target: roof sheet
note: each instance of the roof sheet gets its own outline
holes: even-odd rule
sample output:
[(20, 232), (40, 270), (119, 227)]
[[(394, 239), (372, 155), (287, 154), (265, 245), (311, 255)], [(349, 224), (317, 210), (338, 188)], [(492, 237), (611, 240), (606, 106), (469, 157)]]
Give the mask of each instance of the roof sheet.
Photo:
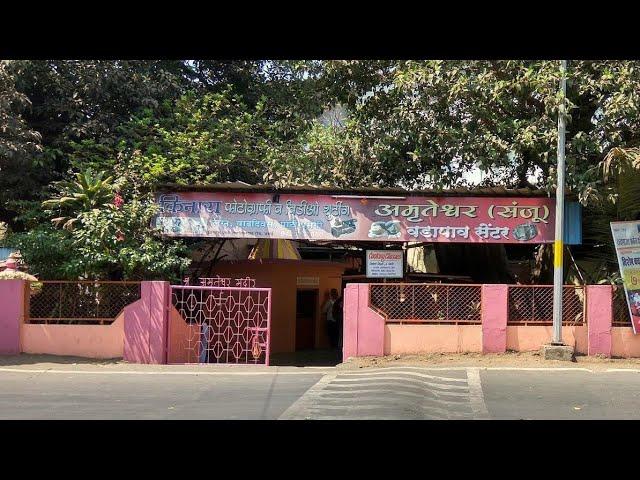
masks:
[[(280, 188), (270, 184), (249, 184), (242, 182), (228, 182), (224, 183), (182, 185), (178, 184), (162, 184), (158, 190), (163, 192), (172, 191), (193, 191), (222, 192), (226, 191), (250, 193), (293, 193), (347, 195), (374, 195), (434, 196), (438, 195), (449, 196), (518, 196), (553, 197), (554, 195), (540, 189), (527, 188), (509, 189), (502, 186), (488, 187), (459, 187), (448, 189), (428, 189), (410, 190), (399, 188), (381, 188), (375, 187), (353, 188), (343, 188), (326, 186), (306, 185), (299, 185)], [(571, 197), (571, 192), (566, 194)]]

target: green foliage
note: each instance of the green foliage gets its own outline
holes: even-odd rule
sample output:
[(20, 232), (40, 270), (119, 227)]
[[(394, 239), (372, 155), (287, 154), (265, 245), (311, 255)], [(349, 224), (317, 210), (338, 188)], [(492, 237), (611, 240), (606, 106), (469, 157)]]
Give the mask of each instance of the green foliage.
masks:
[(137, 132), (137, 141), (131, 146), (140, 152), (139, 164), (142, 169), (142, 178), (146, 184), (171, 183), (191, 184), (196, 183), (212, 183), (238, 179), (251, 182), (258, 179), (260, 145), (265, 136), (265, 129), (269, 128), (263, 116), (263, 103), (259, 103), (253, 110), (247, 107), (238, 96), (227, 89), (219, 93), (209, 94), (199, 97), (192, 93), (177, 100), (174, 110), (169, 118), (154, 122), (147, 116), (138, 118), (124, 127)]
[(29, 187), (29, 182), (25, 182), (25, 172), (29, 171), (31, 167), (30, 158), (41, 150), (41, 137), (40, 133), (31, 128), (25, 120), (23, 114), (28, 111), (31, 104), (28, 97), (16, 89), (15, 78), (10, 71), (10, 62), (0, 60), (0, 220), (10, 220), (5, 204), (14, 198), (17, 193)]
[(108, 279), (112, 280), (129, 279), (178, 279), (189, 263), (188, 254), (182, 242), (162, 239), (153, 230), (151, 223), (156, 208), (148, 198), (142, 200), (137, 199), (124, 203), (120, 209), (114, 208), (91, 209), (78, 215), (78, 222), (72, 231), (57, 229), (46, 223), (25, 233), (10, 235), (6, 242), (19, 250), (31, 273), (42, 279)]
[(43, 280), (74, 279), (78, 277), (77, 272), (69, 268), (69, 263), (75, 255), (73, 243), (68, 232), (56, 229), (47, 222), (27, 232), (13, 234), (7, 238), (6, 243), (19, 250), (25, 263), (28, 265), (30, 273)]
[(80, 218), (80, 214), (103, 208), (112, 208), (113, 194), (113, 176), (104, 178), (105, 172), (99, 172), (95, 177), (91, 171), (76, 173), (74, 181), (59, 182), (58, 186), (60, 193), (57, 197), (43, 202), (42, 207), (67, 213), (69, 215), (53, 218), (52, 222), (57, 226), (62, 225), (64, 229), (72, 230)]
[(30, 106), (30, 102), (27, 96), (16, 90), (15, 80), (8, 70), (9, 65), (8, 61), (0, 61), (0, 133), (0, 170), (4, 169), (14, 161), (26, 161), (30, 155), (39, 150), (41, 137), (39, 133), (29, 129), (22, 115)]
[(345, 127), (338, 127), (334, 125), (324, 125), (316, 121), (297, 143), (288, 146), (280, 145), (268, 149), (264, 156), (267, 163), (263, 181), (279, 186), (312, 184), (333, 187), (370, 186), (377, 183), (373, 162), (368, 159), (362, 150), (360, 140), (349, 124)]
[[(250, 183), (269, 181), (279, 184), (308, 182), (325, 183), (330, 182), (349, 183), (350, 176), (345, 173), (347, 166), (358, 169), (358, 159), (352, 157), (357, 151), (357, 140), (313, 121), (309, 129), (289, 140), (291, 120), (275, 119), (270, 111), (273, 107), (266, 98), (259, 99), (251, 106), (230, 88), (225, 88), (216, 93), (198, 94), (192, 91), (181, 97), (164, 117), (158, 118), (149, 109), (119, 127), (123, 139), (115, 149), (114, 155), (118, 158), (114, 166), (112, 157), (101, 160), (93, 143), (88, 142), (76, 146), (74, 157), (77, 163), (81, 158), (98, 168), (117, 168), (124, 165), (130, 171), (138, 172), (140, 189), (149, 191), (161, 183), (202, 184), (241, 180)], [(312, 171), (307, 170), (311, 164), (317, 167)]]
[[(465, 184), (463, 174), (479, 167), (485, 174), (484, 183), (511, 186), (526, 186), (530, 177), (536, 178), (539, 185), (552, 188), (555, 176), (557, 117), (560, 100), (558, 95), (559, 61), (477, 61), (324, 61), (322, 76), (331, 97), (346, 105), (365, 154), (371, 161), (375, 175), (384, 185), (397, 185), (443, 187)], [(587, 171), (599, 162), (606, 151), (615, 146), (631, 146), (639, 140), (640, 105), (637, 94), (640, 83), (640, 71), (638, 61), (579, 61), (570, 63), (568, 85), (567, 183), (573, 189), (582, 189)]]
[(184, 245), (178, 241), (164, 241), (156, 235), (150, 224), (157, 208), (149, 199), (140, 200), (136, 199), (124, 203), (120, 209), (98, 209), (85, 212), (80, 215), (81, 226), (72, 232), (72, 241), (77, 254), (72, 263), (76, 271), (83, 272), (83, 276), (94, 278), (99, 277), (113, 279), (178, 279), (189, 263)]
[(640, 219), (640, 148), (613, 148), (589, 173), (587, 187), (582, 191), (581, 199), (586, 208), (583, 223), (583, 240), (586, 247), (584, 255), (589, 262), (585, 270), (594, 283), (602, 279), (609, 279), (606, 283), (619, 283), (618, 264), (615, 250), (611, 235), (610, 221), (628, 221)]
[[(160, 183), (271, 182), (279, 186), (306, 184), (347, 187), (390, 186), (443, 188), (468, 184), (470, 174), (480, 168), (485, 185), (554, 187), (557, 140), (559, 61), (378, 61), (205, 61), (107, 61), (27, 61), (0, 62), (0, 221), (9, 222), (10, 237), (24, 244), (32, 263), (46, 275), (127, 278), (176, 276), (187, 262), (183, 245), (158, 238), (149, 226), (151, 207), (148, 196)], [(609, 220), (638, 217), (638, 166), (630, 156), (640, 143), (640, 62), (636, 61), (571, 61), (568, 80), (567, 182), (589, 208), (585, 215), (585, 237), (594, 253), (606, 251)], [(57, 181), (67, 182), (46, 207), (60, 210), (59, 220), (73, 231), (54, 230), (37, 206), (52, 195), (48, 186)], [(114, 179), (94, 190), (97, 180), (74, 178), (72, 173), (91, 170)], [(64, 271), (50, 271), (38, 248), (49, 248), (49, 236), (54, 260), (64, 266)], [(328, 125), (324, 117), (339, 106), (346, 115), (339, 121)], [(120, 209), (112, 204), (113, 192), (119, 192), (125, 203)], [(603, 271), (612, 271), (611, 256), (606, 252)], [(57, 251), (56, 245), (64, 245), (69, 251)]]

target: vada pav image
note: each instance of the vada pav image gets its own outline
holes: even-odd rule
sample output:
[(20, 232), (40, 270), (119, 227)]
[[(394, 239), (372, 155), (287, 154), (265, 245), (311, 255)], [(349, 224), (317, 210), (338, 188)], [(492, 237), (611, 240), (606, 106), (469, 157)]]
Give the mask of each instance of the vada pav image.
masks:
[(368, 233), (368, 237), (371, 238), (381, 237), (389, 235), (385, 227), (385, 222), (373, 222)]

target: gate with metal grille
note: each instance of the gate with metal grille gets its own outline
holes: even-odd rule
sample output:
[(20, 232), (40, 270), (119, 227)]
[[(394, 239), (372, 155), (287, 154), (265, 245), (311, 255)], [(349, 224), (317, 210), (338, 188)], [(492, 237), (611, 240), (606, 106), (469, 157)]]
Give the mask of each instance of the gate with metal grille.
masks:
[(217, 363), (240, 364), (260, 364), (269, 365), (270, 347), (271, 288), (249, 287), (189, 286), (176, 285), (171, 287), (173, 308), (169, 316), (168, 343), (168, 353), (169, 363)]

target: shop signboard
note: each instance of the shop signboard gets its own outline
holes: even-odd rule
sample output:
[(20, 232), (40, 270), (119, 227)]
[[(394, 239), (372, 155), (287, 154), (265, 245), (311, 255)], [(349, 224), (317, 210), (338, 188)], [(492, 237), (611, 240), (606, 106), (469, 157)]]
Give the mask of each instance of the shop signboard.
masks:
[(367, 250), (366, 255), (366, 276), (369, 278), (403, 278), (403, 262), (404, 252), (401, 250)]
[(328, 195), (282, 194), (219, 192), (180, 192), (159, 194), (156, 199), (160, 211), (154, 222), (165, 236), (180, 237), (257, 238), (394, 242), (437, 242), (538, 244), (554, 242), (555, 199), (544, 197), (368, 197)]
[(615, 247), (629, 311), (634, 334), (638, 334), (640, 330), (640, 221), (630, 221), (628, 222), (611, 222), (611, 228)]

